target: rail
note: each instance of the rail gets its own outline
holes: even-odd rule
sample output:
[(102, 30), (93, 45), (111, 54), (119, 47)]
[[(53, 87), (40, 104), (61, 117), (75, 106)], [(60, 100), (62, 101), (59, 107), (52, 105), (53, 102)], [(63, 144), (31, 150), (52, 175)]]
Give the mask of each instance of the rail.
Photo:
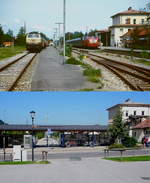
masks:
[(24, 54), (15, 59), (15, 57), (11, 59), (7, 59), (9, 60), (5, 63), (4, 62), (0, 64), (0, 91), (12, 91), (29, 66), (37, 54), (38, 53), (27, 53), (25, 54)]
[(97, 64), (102, 65), (116, 75), (133, 90), (138, 91), (150, 91), (150, 69), (143, 67), (118, 61), (112, 59), (108, 59), (104, 57), (100, 56), (96, 54), (90, 53), (89, 51), (81, 49), (75, 49), (74, 53), (75, 52), (77, 54), (86, 54), (88, 58), (92, 61), (96, 62)]

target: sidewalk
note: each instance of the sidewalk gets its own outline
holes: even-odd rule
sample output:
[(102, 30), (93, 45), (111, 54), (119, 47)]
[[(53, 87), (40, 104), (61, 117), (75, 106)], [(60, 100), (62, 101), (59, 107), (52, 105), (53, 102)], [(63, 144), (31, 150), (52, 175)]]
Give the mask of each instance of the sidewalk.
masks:
[(36, 68), (34, 76), (33, 75), (31, 90), (34, 91), (50, 91), (48, 90), (55, 91), (62, 91), (87, 89), (92, 88), (96, 88), (96, 84), (91, 82), (87, 81), (87, 78), (83, 76), (82, 71), (82, 67), (68, 64), (62, 64), (63, 62), (63, 57), (59, 55), (57, 50), (53, 47), (48, 47), (42, 51), (39, 56), (38, 61), (37, 68)]
[[(104, 46), (100, 49), (103, 50), (113, 50), (116, 51), (114, 50), (118, 51), (116, 50), (121, 51), (127, 52), (132, 50), (128, 48), (114, 47), (108, 47)], [(135, 57), (132, 58), (139, 60), (144, 59), (142, 60), (149, 61), (150, 61), (150, 59), (142, 58), (133, 56)], [(132, 51), (142, 53), (143, 51), (144, 50), (135, 49)], [(145, 52), (150, 53), (150, 50), (145, 50)], [(115, 54), (115, 53), (114, 52), (114, 54)]]
[(110, 161), (99, 158), (89, 158), (85, 159), (76, 159), (65, 160), (67, 159), (59, 160), (51, 160), (49, 165), (10, 165), (0, 166), (0, 170), (1, 182), (8, 183), (27, 183), (25, 182), (32, 183), (88, 183), (148, 183), (150, 178), (149, 173), (149, 169), (150, 167), (149, 162), (122, 162), (124, 163)]
[[(65, 148), (59, 147), (40, 147), (34, 148), (34, 150), (36, 153), (40, 153), (40, 155), (42, 151), (48, 151), (50, 153), (64, 153), (79, 152), (103, 152), (103, 150), (107, 147), (105, 146), (97, 146), (95, 147), (69, 147)], [(6, 148), (6, 152), (9, 153), (11, 153), (13, 149), (11, 148)], [(30, 152), (33, 150), (31, 149), (25, 149), (29, 152)], [(1, 151), (3, 154), (3, 149), (0, 149), (0, 153)]]

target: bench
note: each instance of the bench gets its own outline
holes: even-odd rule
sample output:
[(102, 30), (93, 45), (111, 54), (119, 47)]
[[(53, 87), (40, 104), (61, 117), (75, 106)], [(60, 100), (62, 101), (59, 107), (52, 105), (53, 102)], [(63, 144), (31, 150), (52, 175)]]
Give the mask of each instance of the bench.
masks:
[(109, 152), (112, 151), (120, 152), (120, 156), (122, 157), (123, 153), (124, 152), (128, 149), (122, 148), (113, 148), (111, 149), (104, 149), (104, 157), (105, 157), (109, 156)]

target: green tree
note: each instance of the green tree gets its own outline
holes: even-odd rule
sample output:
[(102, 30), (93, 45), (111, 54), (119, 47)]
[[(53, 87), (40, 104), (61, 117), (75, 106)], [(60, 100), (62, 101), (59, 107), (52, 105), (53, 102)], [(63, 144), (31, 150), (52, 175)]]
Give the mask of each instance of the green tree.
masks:
[(18, 34), (17, 35), (17, 39), (16, 37), (15, 44), (18, 45), (25, 45), (25, 37), (26, 39), (25, 31), (24, 27), (21, 27), (19, 30)]
[(13, 35), (13, 31), (9, 29), (7, 33), (5, 35), (4, 33), (3, 40), (5, 42), (13, 41), (14, 40)]
[(10, 28), (6, 34), (10, 36), (12, 39), (13, 37), (13, 32)]
[(73, 39), (73, 35), (75, 35), (71, 32), (67, 32), (65, 36), (66, 36), (66, 40), (72, 40)]
[(8, 123), (6, 123), (2, 120), (0, 118), (0, 125), (6, 125)]
[(4, 40), (4, 32), (1, 25), (0, 26), (0, 44), (2, 44)]
[(90, 33), (89, 31), (88, 36), (96, 36), (97, 29), (96, 31), (96, 29), (94, 30), (90, 30)]
[(122, 116), (122, 112), (119, 112), (114, 116), (112, 124), (109, 127), (109, 133), (111, 137), (112, 141), (112, 143), (121, 143), (122, 139), (124, 139), (127, 135), (128, 137), (128, 127), (124, 121), (123, 122)]

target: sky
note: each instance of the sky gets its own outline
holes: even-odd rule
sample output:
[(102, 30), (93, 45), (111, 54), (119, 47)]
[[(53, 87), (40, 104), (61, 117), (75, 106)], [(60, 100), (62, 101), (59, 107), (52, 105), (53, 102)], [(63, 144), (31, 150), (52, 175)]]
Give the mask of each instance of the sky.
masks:
[(141, 103), (150, 104), (150, 92), (0, 92), (0, 118), (10, 124), (31, 124), (31, 120), (30, 111), (36, 111), (36, 117), (35, 124), (40, 125), (38, 124), (53, 125), (60, 125), (67, 124), (73, 125), (81, 124), (79, 125), (92, 124), (96, 124), (107, 125), (108, 117), (108, 113), (106, 109), (112, 106), (123, 102), (127, 99), (130, 98), (132, 101)]
[[(56, 31), (53, 29), (57, 27), (56, 22), (63, 22), (63, 0), (0, 0), (0, 23), (3, 27), (6, 32), (9, 28), (14, 31), (15, 36), (20, 28), (26, 21), (27, 32), (35, 31), (36, 30), (45, 33), (47, 36), (52, 38), (54, 32)], [(66, 0), (66, 27), (67, 31), (71, 31), (72, 32), (77, 31), (81, 31), (85, 32), (94, 29), (104, 29), (111, 25), (111, 16), (119, 12), (126, 11), (130, 6), (134, 9), (144, 8), (146, 4), (150, 2), (150, 0), (92, 0)], [(61, 30), (62, 33), (62, 27)]]

